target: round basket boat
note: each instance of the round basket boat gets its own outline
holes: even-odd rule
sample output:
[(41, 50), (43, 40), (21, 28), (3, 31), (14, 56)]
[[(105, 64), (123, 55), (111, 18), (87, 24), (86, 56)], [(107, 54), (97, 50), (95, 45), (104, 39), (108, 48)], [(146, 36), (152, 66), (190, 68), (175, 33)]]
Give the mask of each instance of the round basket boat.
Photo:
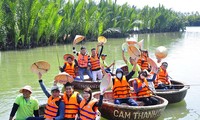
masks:
[[(112, 91), (106, 91), (104, 95), (104, 100), (102, 105), (99, 109), (101, 113), (102, 116), (107, 119), (112, 120), (155, 120), (160, 117), (160, 116), (165, 109), (166, 105), (167, 107), (168, 102), (167, 100), (161, 97), (157, 96), (155, 97), (159, 100), (159, 104), (155, 105), (147, 106), (141, 106), (143, 102), (137, 101), (140, 106), (129, 106), (125, 104), (117, 105), (113, 103), (113, 95)], [(93, 97), (99, 99), (99, 96), (100, 92), (95, 92), (94, 94), (93, 92)]]
[(164, 90), (156, 89), (156, 95), (160, 96), (168, 100), (169, 103), (176, 103), (181, 101), (185, 98), (187, 91), (190, 87), (191, 86), (186, 85), (183, 83), (178, 81), (172, 80), (171, 81), (173, 88), (174, 89)]
[[(171, 84), (172, 82), (173, 89), (164, 90), (162, 89), (156, 89), (156, 90), (155, 94), (164, 98), (168, 100), (169, 103), (176, 103), (182, 101), (185, 97), (187, 93), (187, 91), (190, 87), (189, 85), (185, 85), (184, 83), (178, 81), (172, 80), (171, 79)], [(125, 72), (123, 73), (128, 74), (128, 67), (126, 66), (122, 66), (121, 69)]]
[(73, 85), (75, 89), (81, 89), (82, 90), (88, 86), (89, 87), (92, 89), (99, 89), (100, 88), (100, 84), (101, 82), (100, 81), (94, 82), (90, 80), (85, 79), (84, 81), (73, 81), (72, 84)]

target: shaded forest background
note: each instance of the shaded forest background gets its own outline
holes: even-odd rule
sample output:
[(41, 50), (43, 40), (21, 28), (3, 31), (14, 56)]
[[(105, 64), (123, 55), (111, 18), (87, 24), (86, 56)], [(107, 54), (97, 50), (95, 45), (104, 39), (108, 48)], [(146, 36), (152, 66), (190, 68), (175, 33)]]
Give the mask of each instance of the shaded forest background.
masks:
[(66, 3), (66, 0), (0, 0), (0, 50), (5, 50), (26, 49), (33, 48), (39, 46), (45, 46), (57, 44), (62, 44), (71, 43), (76, 35), (78, 34), (85, 35), (87, 40), (96, 40), (98, 36), (102, 35), (106, 37), (115, 37), (113, 38), (126, 37), (132, 33), (177, 32), (185, 30), (186, 26), (200, 26), (200, 16), (198, 12), (192, 13), (183, 13), (174, 11), (170, 9), (166, 9), (163, 5), (159, 5), (159, 7), (153, 7), (145, 6), (144, 8), (140, 9), (133, 5), (133, 6), (128, 5), (127, 3), (122, 5), (118, 5), (116, 0), (115, 1), (109, 0), (100, 0), (99, 4), (91, 0), (68, 0)]

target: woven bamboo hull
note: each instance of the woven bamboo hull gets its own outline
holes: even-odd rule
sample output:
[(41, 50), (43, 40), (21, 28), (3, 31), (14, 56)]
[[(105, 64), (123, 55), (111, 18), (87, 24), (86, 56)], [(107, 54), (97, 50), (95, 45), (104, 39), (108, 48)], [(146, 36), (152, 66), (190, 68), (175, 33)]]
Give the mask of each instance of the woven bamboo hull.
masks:
[[(164, 110), (168, 103), (169, 102), (165, 99), (157, 96), (156, 98), (159, 100), (159, 104), (158, 105), (146, 106), (129, 106), (124, 104), (120, 105), (117, 105), (113, 103), (112, 94), (111, 90), (110, 92), (106, 92), (104, 95), (104, 101), (102, 105), (99, 109), (101, 113), (102, 116), (107, 119), (112, 120), (156, 120), (161, 114)], [(96, 92), (92, 95), (96, 98), (98, 98), (100, 93), (98, 92)]]
[[(172, 86), (175, 85), (174, 88), (176, 89), (172, 90), (174, 89), (168, 91), (168, 90), (166, 91), (162, 90), (164, 91), (156, 90), (156, 93), (155, 91), (156, 95), (160, 96), (168, 100), (169, 103), (176, 103), (181, 101), (185, 98), (187, 91), (189, 88), (189, 86), (187, 86), (180, 82), (172, 80), (171, 83), (172, 81)], [(175, 86), (178, 85), (180, 86)], [(181, 86), (182, 85), (184, 86)]]
[(73, 81), (72, 84), (73, 84), (75, 89), (79, 89), (83, 90), (86, 86), (90, 87), (92, 89), (99, 89), (100, 87), (100, 81), (95, 82), (91, 81), (81, 81), (83, 82), (77, 81)]

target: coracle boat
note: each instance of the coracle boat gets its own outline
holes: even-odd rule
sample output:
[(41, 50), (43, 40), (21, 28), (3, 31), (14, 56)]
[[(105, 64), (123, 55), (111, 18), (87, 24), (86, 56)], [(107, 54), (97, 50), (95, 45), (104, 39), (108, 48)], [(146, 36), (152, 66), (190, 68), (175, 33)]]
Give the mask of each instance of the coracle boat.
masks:
[[(93, 81), (89, 79), (89, 76), (85, 74), (84, 76), (84, 80), (82, 81), (77, 81), (75, 80), (71, 83), (73, 84), (75, 89), (79, 89), (83, 90), (86, 86), (90, 87), (92, 89), (99, 89), (100, 87), (100, 82), (101, 84), (100, 80), (98, 80), (95, 82), (93, 82)], [(76, 76), (79, 76), (78, 71), (78, 67), (76, 67), (75, 70)]]
[(178, 81), (172, 80), (171, 79), (172, 87), (174, 88), (166, 90), (156, 89), (156, 90), (155, 94), (164, 98), (168, 100), (169, 103), (176, 103), (181, 101), (185, 98), (187, 91), (190, 87), (189, 85), (185, 85), (184, 83)]
[(91, 88), (92, 89), (99, 89), (100, 88), (100, 84), (101, 82), (100, 81), (94, 82), (90, 80), (87, 80), (87, 79), (83, 81), (73, 81), (72, 84), (73, 84), (75, 89), (82, 89), (82, 90), (87, 86)]
[[(160, 117), (161, 113), (164, 111), (166, 106), (167, 106), (168, 102), (167, 100), (161, 97), (157, 96), (155, 97), (159, 100), (159, 104), (150, 106), (141, 106), (144, 104), (140, 101), (137, 101), (139, 105), (140, 106), (128, 106), (127, 104), (123, 104), (119, 105), (114, 104), (113, 94), (112, 91), (106, 91), (104, 94), (103, 104), (102, 105), (99, 109), (100, 113), (101, 111), (101, 116), (102, 116), (107, 119), (112, 120), (155, 120)], [(99, 99), (99, 96), (100, 92), (94, 92), (93, 95), (93, 97)]]
[[(171, 79), (172, 87), (174, 88), (166, 90), (160, 89), (156, 89), (156, 90), (155, 94), (164, 98), (168, 100), (169, 103), (176, 103), (181, 101), (185, 98), (187, 91), (190, 87), (189, 85), (185, 85), (184, 83), (178, 81), (172, 80)], [(125, 72), (123, 73), (128, 74), (128, 67), (126, 66), (122, 66), (121, 69)]]

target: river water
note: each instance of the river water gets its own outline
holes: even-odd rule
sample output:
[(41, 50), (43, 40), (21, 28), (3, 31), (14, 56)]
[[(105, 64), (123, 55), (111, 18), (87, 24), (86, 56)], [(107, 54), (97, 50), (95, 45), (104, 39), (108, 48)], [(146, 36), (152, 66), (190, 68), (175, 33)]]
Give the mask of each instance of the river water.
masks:
[[(200, 81), (200, 71), (199, 73), (200, 64), (198, 63), (200, 60), (200, 27), (188, 27), (186, 32), (168, 33), (143, 34), (138, 36), (138, 40), (144, 39), (144, 49), (149, 50), (150, 58), (155, 59), (154, 53), (157, 46), (165, 46), (168, 50), (168, 56), (162, 61), (166, 61), (169, 63), (168, 70), (169, 74), (174, 80), (178, 80), (186, 83), (191, 85), (186, 96), (184, 100), (178, 103), (168, 105), (166, 109), (158, 120), (200, 120), (200, 106), (199, 101)], [(46, 102), (47, 98), (42, 92), (39, 86), (38, 81), (37, 75), (31, 72), (30, 68), (31, 64), (39, 60), (44, 60), (49, 62), (51, 66), (50, 70), (42, 76), (45, 84), (49, 89), (52, 85), (54, 77), (59, 73), (58, 68), (59, 65), (63, 66), (63, 55), (66, 53), (72, 53), (72, 45), (59, 45), (57, 46), (47, 47), (43, 47), (27, 50), (20, 51), (16, 51), (0, 52), (0, 109), (0, 120), (7, 120), (9, 116), (13, 103), (16, 97), (19, 93), (19, 89), (25, 85), (31, 85), (34, 91), (32, 95), (38, 99), (41, 104)], [(110, 63), (115, 60), (117, 65), (124, 64), (121, 57), (121, 46), (125, 39), (109, 39), (105, 45), (103, 53), (107, 54), (107, 62)], [(87, 47), (89, 52), (92, 47), (96, 47), (97, 41), (93, 42), (86, 42), (76, 46), (78, 50), (82, 44)], [(129, 55), (126, 53), (127, 59)]]

